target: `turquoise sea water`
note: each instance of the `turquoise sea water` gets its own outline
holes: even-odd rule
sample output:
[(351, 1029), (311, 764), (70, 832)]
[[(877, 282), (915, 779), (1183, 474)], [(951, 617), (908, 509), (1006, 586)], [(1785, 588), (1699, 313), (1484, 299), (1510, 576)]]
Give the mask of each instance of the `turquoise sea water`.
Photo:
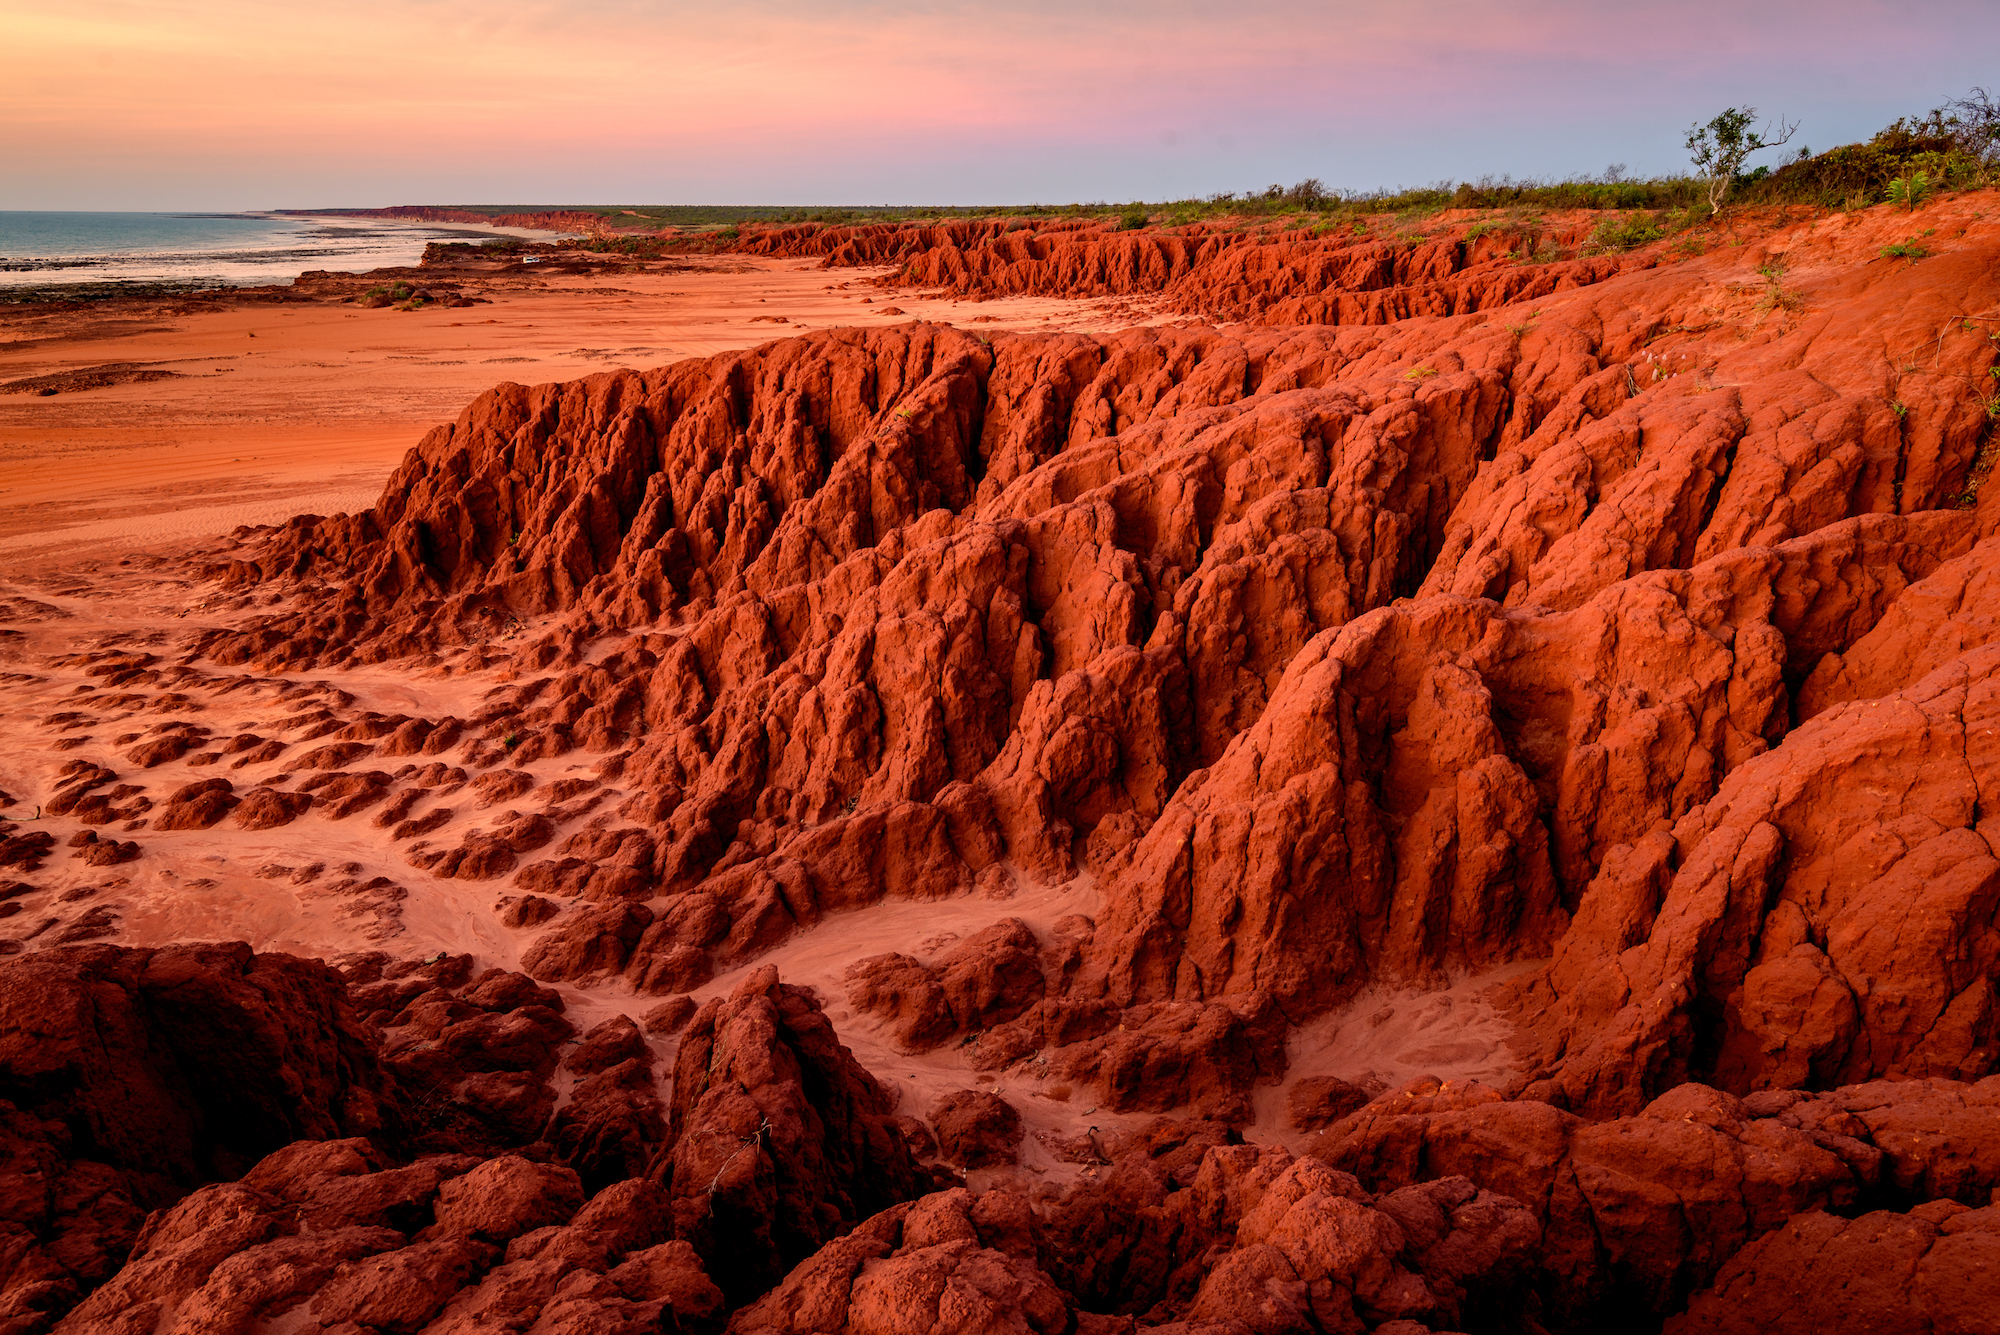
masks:
[(240, 286), (286, 283), (305, 270), (363, 271), (381, 267), (415, 264), (428, 241), (492, 237), (493, 232), (454, 226), (381, 219), (310, 219), (251, 214), (52, 212), (0, 211), (0, 287), (112, 282), (216, 284)]

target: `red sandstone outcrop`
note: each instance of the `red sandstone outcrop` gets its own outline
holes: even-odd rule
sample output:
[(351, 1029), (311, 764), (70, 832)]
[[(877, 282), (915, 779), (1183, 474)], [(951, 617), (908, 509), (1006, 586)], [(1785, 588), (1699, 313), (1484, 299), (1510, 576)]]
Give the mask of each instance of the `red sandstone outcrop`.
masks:
[(134, 951), (104, 946), (73, 946), (35, 952), (0, 964), (0, 1110), (7, 1168), (0, 1178), (5, 1214), (0, 1319), (9, 1330), (41, 1330), (119, 1268), (151, 1210), (169, 1204), (202, 1181), (236, 1176), (259, 1157), (295, 1139), (380, 1131), (393, 1099), (365, 1028), (356, 1021), (337, 974), (314, 962), (253, 953), (239, 944)]
[(895, 1100), (841, 1046), (818, 1004), (765, 968), (754, 971), (726, 998), (709, 1002), (694, 1016), (679, 1044), (670, 1129), (673, 1147), (653, 1171), (670, 1192), (674, 1235), (693, 1244), (732, 1305), (745, 1303), (859, 1220), (915, 1194), (923, 1180), (890, 1118)]
[(1544, 296), (1659, 264), (1661, 245), (1619, 255), (1590, 244), (1598, 217), (1574, 214), (1555, 222), (1516, 220), (1498, 226), (1474, 213), (1440, 217), (1416, 235), (1383, 218), (1354, 227), (1268, 225), (1253, 231), (1208, 223), (1134, 231), (1093, 220), (1004, 219), (927, 224), (797, 225), (758, 228), (745, 234), (734, 248), (750, 254), (821, 257), (826, 267), (894, 264), (895, 272), (880, 281), (975, 298), (1031, 296), (1152, 298), (1168, 309), (1218, 320), (1271, 324), (1381, 324), (1412, 317), (1454, 315)]
[[(560, 919), (523, 960), (543, 980), (612, 978), (668, 996), (753, 959), (792, 931), (876, 898), (956, 896), (989, 874), (1054, 884), (1087, 870), (1106, 894), (1089, 936), (1058, 974), (1011, 946), (981, 965), (875, 961), (852, 984), (912, 1049), (1028, 1023), (1081, 1038), (1154, 1024), (1167, 1003), (1307, 1019), (1382, 977), (1419, 981), (1523, 958), (1555, 957), (1518, 1003), (1537, 1012), (1547, 1090), (1573, 1108), (1628, 1112), (1685, 1077), (1738, 1089), (1933, 1071), (1976, 1077), (1998, 1050), (1974, 889), (1941, 925), (1953, 962), (1927, 949), (1863, 968), (1810, 866), (1861, 866), (1829, 843), (1819, 863), (1788, 851), (1836, 838), (1811, 787), (1782, 814), (1746, 806), (1761, 784), (1841, 771), (1857, 726), (1896, 727), (1878, 692), (1921, 664), (1974, 686), (1981, 626), (1950, 600), (1983, 570), (1983, 514), (1956, 508), (1987, 420), (1960, 388), (1993, 360), (1990, 339), (1934, 335), (1941, 316), (1991, 297), (1976, 245), (1918, 267), (1871, 268), (1856, 240), (1793, 236), (1812, 320), (1764, 313), (1717, 281), (1769, 253), (1629, 269), (1511, 325), (1478, 315), (1230, 335), (1204, 330), (974, 339), (939, 326), (828, 332), (664, 371), (490, 394), (414, 451), (371, 512), (280, 529), (231, 577), (322, 584), (313, 607), (206, 645), (222, 661), (358, 660), (444, 650), (522, 618), (558, 614), (556, 627), (512, 653), (527, 678), (470, 722), (469, 764), (584, 751), (635, 797), (587, 831), (516, 819), (408, 855), (440, 876), (510, 875), (534, 894), (596, 901)], [(1746, 904), (1773, 867), (1791, 879), (1754, 911), (1763, 936), (1719, 954), (1701, 867), (1741, 846), (1765, 861), (1729, 874)], [(1733, 347), (1660, 331), (1700, 302), (1744, 336)], [(1973, 832), (1962, 801), (1908, 869), (1963, 863), (1946, 831)], [(1924, 747), (1882, 762), (1946, 770), (1956, 744), (1912, 714)], [(1513, 270), (1495, 253), (1454, 277), (1505, 303)], [(1933, 365), (1889, 367), (1882, 338), (1937, 341)], [(1928, 639), (1899, 660), (1872, 631), (1899, 607), (1893, 626)], [(959, 967), (997, 970), (981, 1001), (949, 981)], [(1640, 953), (1614, 978), (1587, 965), (1604, 947)], [(1879, 1006), (1843, 982), (1848, 964), (1878, 977)], [(1788, 1052), (1768, 1035), (1814, 1016)], [(583, 662), (584, 646), (610, 633), (619, 647)]]
[(711, 1329), (722, 1300), (686, 1244), (660, 1241), (652, 1215), (660, 1205), (636, 1179), (602, 1191), (587, 1203), (573, 1173), (511, 1156), (487, 1160), (435, 1155), (402, 1167), (387, 1163), (367, 1140), (299, 1142), (263, 1160), (238, 1182), (205, 1187), (149, 1220), (118, 1275), (55, 1326), (56, 1332), (120, 1332), (162, 1329), (251, 1331), (271, 1321), (321, 1328), (443, 1335), (510, 1330), (629, 1332)]
[(987, 1091), (961, 1090), (949, 1093), (932, 1105), (927, 1114), (943, 1156), (950, 1162), (969, 1168), (989, 1167), (1014, 1163), (1024, 1134), (1020, 1114), (1003, 1098)]
[(1894, 1329), (1917, 1332), (1976, 1331), (1993, 1327), (2000, 1304), (2000, 1207), (1973, 1209), (1953, 1201), (1934, 1201), (1902, 1213), (1878, 1210), (1850, 1220), (1818, 1211), (1803, 1213), (1744, 1248), (1726, 1265), (1712, 1288), (1696, 1295), (1685, 1312), (1666, 1323), (1670, 1335), (1823, 1332)]
[[(395, 1081), (409, 1120), (340, 1176), (416, 1183), (391, 1213), (356, 1211), (274, 1302), (383, 1330), (558, 1322), (719, 1321), (747, 1330), (1376, 1330), (1773, 1326), (1805, 1320), (1772, 1276), (1844, 1274), (1855, 1319), (1954, 1329), (1948, 1282), (1984, 1258), (1996, 1154), (2000, 868), (1991, 848), (2000, 640), (1985, 602), (2000, 558), (1987, 385), (2000, 246), (1972, 219), (1920, 265), (1882, 257), (1898, 219), (1801, 224), (1684, 262), (1654, 251), (1522, 265), (1482, 238), (1192, 237), (958, 227), (767, 239), (968, 292), (1139, 292), (1268, 327), (979, 338), (939, 325), (825, 332), (652, 372), (490, 392), (412, 451), (373, 509), (249, 535), (219, 579), (291, 601), (198, 636), (188, 663), (106, 654), (75, 707), (133, 710), (213, 669), (404, 663), (443, 675), (503, 668), (466, 718), (359, 714), (330, 688), (234, 737), (171, 717), (67, 763), (41, 794), (85, 865), (123, 865), (135, 821), (167, 838), (334, 822), (430, 877), (491, 882), (523, 972), (475, 972), (471, 958), (348, 961), (356, 1004), (385, 1031), (355, 1075), (305, 1079), (319, 1114), (255, 1107), (279, 1139), (354, 1133), (328, 1091)], [(890, 939), (856, 950), (841, 985), (859, 1023), (902, 1053), (1044, 1087), (1083, 1107), (1197, 1117), (1075, 1149), (1076, 1186), (939, 1192), (925, 1131), (840, 1045), (817, 999), (758, 962), (801, 932), (883, 900), (1025, 899), (1037, 906), (937, 945)], [(101, 1302), (167, 1319), (235, 1258), (296, 1235), (263, 1185), (203, 1186), (141, 1240), (130, 1164), (96, 1145), (91, 1095), (48, 1094), (38, 1074), (15, 1105), (21, 1177), (73, 1183), (26, 1209), (16, 1306), (27, 1331), (117, 1271)], [(1239, 1143), (1300, 1027), (1380, 985), (1432, 987), (1503, 965), (1520, 1075), (1503, 1089), (1425, 1080), (1384, 1097), (1323, 1077), (1282, 1100), (1307, 1155)], [(931, 1112), (942, 1158), (1005, 1179), (1023, 1108), (971, 1090)], [(204, 1141), (217, 1097), (160, 1082), (176, 1194), (278, 1147)], [(641, 1003), (578, 1038), (553, 983)], [(102, 904), (9, 940), (15, 948), (118, 931)], [(33, 877), (58, 841), (8, 827), (0, 863)], [(585, 1196), (654, 1221), (568, 1232)], [(211, 756), (241, 779), (159, 782), (160, 768)], [(289, 1032), (244, 1048), (281, 1065)], [(652, 1045), (674, 1043), (670, 1093)]]
[(849, 968), (849, 1000), (858, 1010), (887, 1017), (898, 1042), (914, 1050), (933, 1048), (958, 1035), (978, 1033), (1015, 1019), (1041, 999), (1047, 987), (1039, 943), (1031, 928), (1020, 919), (1007, 919), (975, 934), (952, 949), (933, 968), (900, 953), (860, 959)]
[(1076, 1329), (1074, 1304), (1037, 1268), (1026, 1200), (995, 1192), (975, 1199), (965, 1190), (934, 1194), (876, 1215), (826, 1247), (786, 1276), (783, 1283), (731, 1319), (730, 1335), (814, 1335), (822, 1331), (870, 1330), (886, 1335), (912, 1335), (941, 1330), (1004, 1330), (1059, 1335)]
[(388, 1096), (369, 1038), (354, 1016), (339, 977), (323, 965), (279, 955), (256, 955), (240, 943), (140, 951), (106, 947), (80, 947), (31, 953), (0, 965), (0, 1070), (6, 1098), (24, 1113), (61, 1123), (79, 1150), (114, 1166), (182, 1186), (222, 1174), (291, 1140), (381, 1128)]
[[(240, 947), (151, 952), (96, 948), (42, 953), (1, 967), (24, 1018), (93, 997), (95, 1047), (58, 1046), (40, 1078), (8, 1058), (10, 1104), (10, 1217), (53, 1244), (16, 1246), (4, 1311), (10, 1331), (245, 1330), (271, 1320), (433, 1335), (490, 1330), (697, 1331), (784, 1331), (929, 1331), (946, 1327), (1108, 1332), (1169, 1327), (1220, 1335), (1330, 1329), (1586, 1330), (1645, 1322), (1686, 1307), (1675, 1330), (1786, 1328), (1821, 1310), (1945, 1331), (1984, 1312), (1987, 1200), (2000, 1185), (2000, 1082), (1904, 1081), (1747, 1097), (1683, 1084), (1628, 1118), (1599, 1122), (1478, 1086), (1418, 1082), (1333, 1122), (1308, 1156), (1242, 1143), (1223, 1122), (1166, 1122), (1098, 1143), (1103, 1169), (1066, 1188), (925, 1191), (881, 1088), (848, 1056), (812, 999), (762, 969), (696, 1016), (677, 1062), (671, 1140), (645, 1175), (618, 1176), (633, 1154), (596, 1156), (600, 1188), (535, 1147), (390, 1155), (367, 1138), (306, 1139), (230, 1169), (240, 1180), (186, 1189), (222, 1164), (220, 1100), (258, 1104), (246, 1135), (338, 1134), (324, 1109), (380, 1099), (381, 1080), (337, 1094), (341, 1061), (369, 1071), (376, 1031), (353, 1023), (335, 974)], [(408, 1031), (436, 1032), (441, 1049), (508, 1062), (495, 1019), (549, 1009), (554, 997), (527, 978), (448, 956), (420, 967), (355, 961), (356, 1000), (371, 1015), (397, 1011), (384, 1051), (407, 1074)], [(566, 1050), (581, 1107), (590, 1081), (613, 1074), (627, 1114), (654, 1088), (638, 1027), (617, 1019)], [(188, 1126), (187, 1177), (119, 1167), (97, 1125), (158, 1140)], [(947, 1148), (996, 1141), (992, 1096), (964, 1092), (932, 1111)], [(154, 1075), (162, 1061), (223, 1070), (206, 1046), (228, 1033), (237, 1086), (223, 1090)], [(270, 1004), (310, 1020), (302, 987), (331, 1006), (337, 1058), (308, 1044), (329, 1020), (287, 1037)], [(132, 1099), (131, 1079), (152, 1080), (149, 1125), (134, 1129), (98, 1105), (105, 1096)], [(1838, 1276), (1844, 1308), (1794, 1302), (1797, 1274)], [(440, 1134), (421, 1099), (409, 1109), (415, 1135)], [(551, 1033), (520, 1048), (552, 1054), (562, 1038)], [(64, 1184), (33, 1213), (37, 1181)]]

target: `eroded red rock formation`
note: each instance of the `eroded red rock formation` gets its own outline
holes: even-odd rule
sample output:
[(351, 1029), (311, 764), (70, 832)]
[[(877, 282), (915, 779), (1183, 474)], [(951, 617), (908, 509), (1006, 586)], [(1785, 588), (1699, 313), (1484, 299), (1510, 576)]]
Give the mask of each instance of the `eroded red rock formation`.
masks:
[[(1897, 1316), (1917, 1329), (1974, 1330), (1990, 1308), (1992, 1211), (1967, 1204), (2000, 1190), (2000, 1080), (1895, 1082), (1737, 1098), (1700, 1084), (1678, 1085), (1630, 1117), (1596, 1122), (1472, 1083), (1417, 1082), (1338, 1119), (1306, 1154), (1245, 1142), (1225, 1122), (1163, 1120), (1092, 1144), (1089, 1175), (1064, 1187), (1003, 1179), (976, 1191), (915, 1169), (878, 1086), (838, 1043), (817, 1005), (765, 968), (701, 1010), (680, 1053), (672, 1127), (649, 1167), (592, 1187), (543, 1140), (498, 1146), (407, 1089), (409, 1010), (455, 1004), (489, 1019), (544, 1005), (547, 994), (517, 973), (468, 974), (462, 956), (355, 986), (365, 1006), (407, 1008), (387, 1034), (355, 1023), (346, 990), (332, 971), (239, 948), (149, 952), (89, 946), (0, 965), (10, 1015), (39, 998), (95, 993), (106, 1048), (159, 1050), (115, 1064), (84, 1054), (37, 1090), (18, 1043), (7, 1068), (10, 1154), (6, 1329), (24, 1331), (337, 1329), (439, 1335), (508, 1330), (619, 1332), (926, 1332), (947, 1329), (1284, 1335), (1305, 1330), (1587, 1330), (1643, 1327), (1680, 1308), (1673, 1330), (1800, 1330), (1834, 1316)], [(245, 1022), (243, 1007), (265, 1000), (332, 1012), (335, 1028), (265, 1029), (218, 1083), (161, 1082), (147, 1073)], [(623, 1020), (595, 1030), (561, 1059), (578, 1074), (635, 1063), (636, 1032)], [(931, 1112), (940, 1136), (993, 1142), (992, 1095), (961, 1090)], [(302, 1130), (308, 1135), (258, 1159), (184, 1156), (178, 1177), (153, 1168), (211, 1140), (245, 1150)], [(103, 1096), (122, 1078), (147, 1112), (91, 1139)], [(117, 1135), (164, 1135), (164, 1159), (122, 1168)], [(261, 1116), (231, 1141), (216, 1107), (256, 1102)], [(479, 1061), (445, 1031), (436, 1043), (476, 1068), (507, 1060), (490, 1036)], [(403, 1124), (358, 1137), (363, 1102)], [(346, 1086), (323, 1083), (335, 1047)], [(1798, 1287), (1814, 1273), (1841, 1302)]]
[[(1741, 315), (1730, 341), (1671, 332), (1736, 267), (1720, 259), (1639, 270), (1510, 324), (1481, 315), (1357, 328), (976, 339), (941, 326), (821, 334), (660, 372), (490, 393), (413, 452), (372, 512), (280, 530), (231, 576), (315, 589), (310, 608), (207, 644), (221, 662), (365, 661), (437, 652), (552, 613), (559, 623), (511, 657), (528, 679), (472, 722), (517, 761), (582, 748), (630, 793), (617, 826), (562, 838), (519, 824), (448, 854), (460, 877), (518, 873), (523, 886), (599, 901), (530, 952), (544, 980), (622, 974), (642, 990), (681, 991), (841, 909), (887, 897), (956, 896), (989, 874), (1050, 884), (1093, 873), (1104, 904), (1050, 1006), (1217, 1004), (1304, 1021), (1368, 984), (1554, 955), (1519, 1003), (1538, 1012), (1550, 1093), (1574, 1108), (1628, 1111), (1688, 1075), (1737, 1090), (1901, 1072), (1982, 1075), (1995, 1048), (1987, 900), (1970, 888), (1936, 931), (1955, 945), (1862, 964), (1842, 884), (1880, 890), (1893, 867), (1928, 885), (1947, 865), (1979, 884), (1980, 628), (1956, 609), (1983, 562), (1984, 511), (1957, 508), (1989, 421), (1964, 387), (1992, 362), (1992, 340), (1950, 322), (1995, 298), (1977, 246), (1915, 266), (1855, 263), (1840, 231), (1791, 238), (1792, 273), (1814, 272), (1806, 317)], [(1829, 805), (1801, 777), (1849, 775), (1860, 751), (1928, 786)], [(910, 1000), (910, 1041), (930, 1042), (1014, 1019), (985, 1003)], [(1926, 612), (1956, 618), (1914, 662), (1885, 663), (1876, 625), (1895, 608), (1900, 642)], [(1839, 840), (1921, 818), (1932, 843), (1862, 856)], [(1914, 370), (1882, 351), (1909, 342), (1935, 352)], [(1616, 973), (1591, 966), (1607, 947), (1634, 952)], [(1871, 1003), (1839, 978), (1883, 978)], [(1811, 1035), (1774, 1038), (1803, 1007)]]
[[(330, 1214), (326, 1268), (256, 1302), (385, 1331), (716, 1325), (747, 1332), (1481, 1330), (1818, 1328), (1764, 1286), (1787, 1270), (1916, 1275), (1864, 1309), (1924, 1330), (1967, 1329), (1997, 1187), (2000, 646), (1986, 596), (2000, 562), (2000, 499), (1990, 488), (2000, 235), (1960, 199), (1934, 217), (1960, 233), (1918, 264), (1880, 252), (1905, 224), (1882, 216), (1776, 226), (1699, 259), (1653, 251), (1526, 265), (1486, 238), (1156, 236), (965, 227), (766, 236), (767, 245), (970, 292), (1136, 293), (1265, 327), (979, 338), (939, 324), (821, 333), (651, 372), (489, 392), (411, 452), (373, 509), (248, 535), (214, 576), (242, 602), (175, 662), (105, 650), (63, 664), (97, 678), (65, 699), (138, 714), (183, 691), (244, 692), (271, 707), (236, 735), (170, 716), (54, 773), (45, 797), (90, 865), (143, 861), (156, 840), (337, 821), (438, 885), (491, 884), (506, 969), (463, 957), (345, 962), (393, 1125), (285, 1124), (288, 1137), (374, 1136), (336, 1176), (408, 1184), (398, 1220)], [(1308, 1032), (1380, 988), (1448, 989), (1485, 975), (1513, 1025), (1511, 1078), (1402, 1086), (1318, 1072), (1274, 1098)], [(202, 1210), (250, 1221), (230, 1257), (292, 1237), (298, 1204), (257, 1168), (67, 1267), (67, 1297), (186, 1321)], [(366, 713), (307, 670), (394, 670), (492, 684), (476, 705)], [(389, 942), (403, 882), (314, 865), (258, 873), (343, 898)], [(919, 1057), (950, 1078), (908, 1109), (838, 1041), (826, 1010), (842, 1004), (882, 1057)], [(841, 938), (863, 909), (910, 922), (978, 902), (979, 925), (933, 940)], [(766, 957), (810, 939), (833, 941), (835, 992), (783, 983)], [(57, 844), (9, 829), (3, 863), (35, 876)], [(248, 1171), (242, 1163), (192, 1157), (173, 1190)], [(572, 1023), (557, 988), (631, 1013)], [(116, 917), (54, 916), (41, 931), (114, 933)], [(983, 1086), (1028, 1082), (1055, 1114)]]
[(1212, 319), (1273, 325), (1385, 323), (1420, 315), (1451, 315), (1540, 297), (1658, 263), (1658, 246), (1627, 256), (1589, 244), (1600, 217), (1589, 214), (1495, 222), (1472, 213), (1440, 216), (1418, 234), (1381, 217), (1350, 224), (1268, 225), (1254, 229), (1209, 223), (1133, 232), (1096, 219), (1033, 220), (1017, 219), (894, 224), (765, 226), (747, 233), (734, 249), (750, 254), (821, 258), (828, 267), (895, 265), (883, 281), (980, 299), (1009, 296), (1117, 297), (1156, 300), (1169, 310)]

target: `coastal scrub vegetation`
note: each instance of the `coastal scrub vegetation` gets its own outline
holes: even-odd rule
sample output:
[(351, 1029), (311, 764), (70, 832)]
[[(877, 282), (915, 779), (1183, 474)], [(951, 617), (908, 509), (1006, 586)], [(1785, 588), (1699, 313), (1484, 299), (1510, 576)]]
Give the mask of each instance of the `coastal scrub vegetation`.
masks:
[(1798, 128), (1798, 122), (1779, 121), (1774, 131), (1769, 125), (1762, 131), (1750, 130), (1756, 119), (1756, 109), (1729, 107), (1708, 122), (1691, 127), (1685, 141), (1693, 162), (1708, 184), (1708, 199), (1711, 214), (1718, 213), (1731, 188), (1743, 174), (1742, 167), (1750, 155), (1788, 143)]
[[(1754, 132), (1755, 109), (1732, 107), (1688, 133), (1694, 173), (1633, 179), (1619, 163), (1597, 174), (1548, 179), (1501, 176), (1368, 191), (1333, 189), (1316, 177), (1254, 190), (1156, 202), (946, 206), (563, 206), (565, 216), (596, 215), (603, 228), (581, 243), (584, 250), (644, 260), (698, 248), (727, 249), (747, 223), (844, 225), (993, 218), (1103, 221), (1122, 230), (1235, 227), (1266, 221), (1308, 227), (1317, 234), (1370, 232), (1373, 219), (1406, 231), (1445, 209), (1540, 211), (1597, 210), (1609, 215), (1587, 244), (1595, 252), (1627, 250), (1688, 229), (1725, 206), (1799, 205), (1850, 211), (1887, 200), (1914, 211), (1933, 195), (2000, 183), (2000, 103), (1982, 87), (1920, 115), (1899, 118), (1866, 141), (1815, 154), (1804, 146), (1783, 163), (1745, 168), (1751, 154), (1786, 143), (1798, 127), (1787, 123)], [(534, 212), (521, 205), (460, 206), (453, 211), (496, 217)]]

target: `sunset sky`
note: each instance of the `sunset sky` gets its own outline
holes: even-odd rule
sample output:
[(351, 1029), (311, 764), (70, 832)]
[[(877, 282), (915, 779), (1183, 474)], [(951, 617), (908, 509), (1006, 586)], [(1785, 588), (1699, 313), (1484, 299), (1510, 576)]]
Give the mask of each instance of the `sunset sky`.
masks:
[(1012, 3), (574, 0), (350, 0), (309, 10), (259, 0), (0, 0), (8, 76), (0, 84), (0, 209), (220, 209), (409, 203), (1012, 203), (1178, 198), (1320, 176), (1329, 186), (1359, 189), (1481, 176), (1592, 174), (1617, 161), (1639, 174), (1684, 170), (1686, 126), (1734, 103), (1802, 119), (1798, 143), (1830, 148), (1983, 82), (2000, 84), (2000, 0), (1694, 0), (1641, 6), (1593, 0), (1234, 0), (1016, 0)]

